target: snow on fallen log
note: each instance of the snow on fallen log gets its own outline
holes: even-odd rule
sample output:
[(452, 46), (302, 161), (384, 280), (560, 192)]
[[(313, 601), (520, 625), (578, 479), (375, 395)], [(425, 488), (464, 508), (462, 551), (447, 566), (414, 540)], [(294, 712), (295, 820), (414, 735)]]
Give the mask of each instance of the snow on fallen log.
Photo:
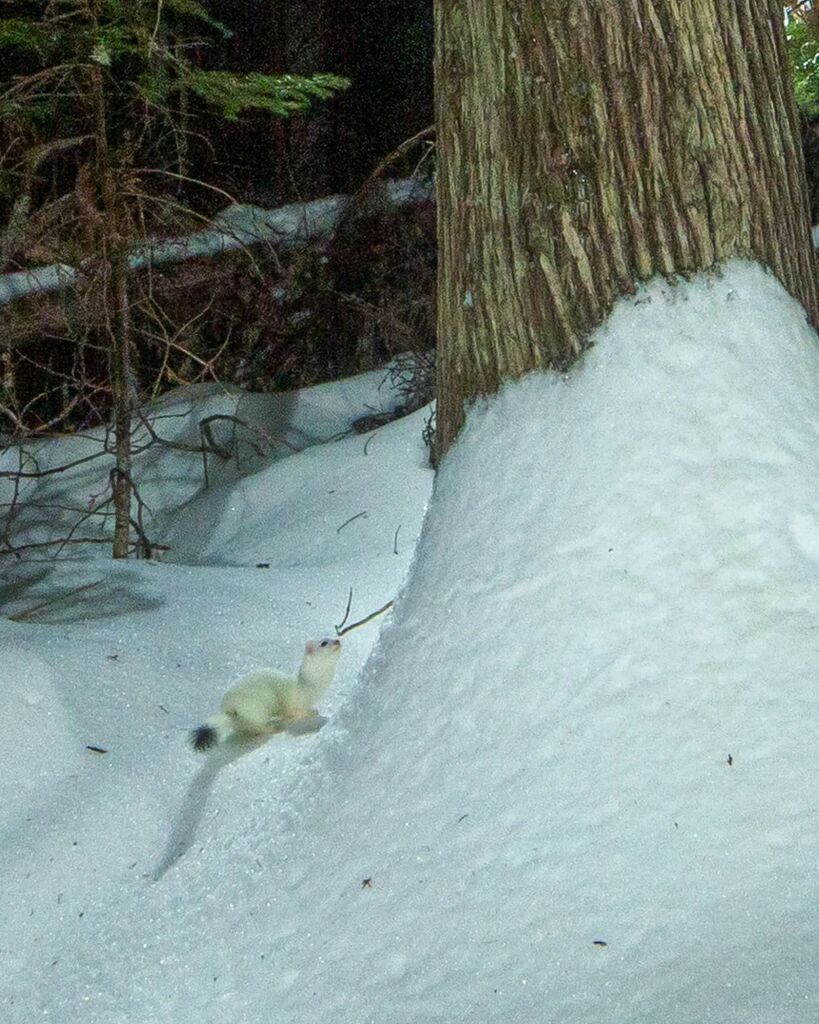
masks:
[(77, 277), (77, 270), (65, 264), (54, 264), (25, 271), (13, 272), (0, 276), (0, 304), (6, 304), (32, 293), (55, 291), (72, 285)]
[[(210, 227), (183, 237), (155, 240), (136, 245), (128, 261), (132, 269), (184, 261), (188, 259), (215, 256), (225, 252), (265, 242), (284, 249), (331, 238), (343, 213), (352, 201), (350, 196), (336, 195), (305, 203), (295, 203), (271, 210), (249, 204), (233, 204), (215, 216)], [(0, 275), (0, 306), (28, 295), (56, 291), (74, 284), (78, 275), (77, 270), (63, 263)], [(386, 182), (387, 202), (398, 207), (433, 199), (433, 184), (413, 179), (403, 179)]]

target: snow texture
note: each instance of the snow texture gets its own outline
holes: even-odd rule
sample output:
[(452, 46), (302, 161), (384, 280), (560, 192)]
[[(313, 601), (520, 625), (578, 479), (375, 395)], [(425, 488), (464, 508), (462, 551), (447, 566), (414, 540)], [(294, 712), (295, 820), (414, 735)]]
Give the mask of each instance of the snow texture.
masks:
[[(326, 630), (354, 573), (357, 601), (373, 609), (399, 585), (428, 493), (416, 418), (378, 430), (365, 457), (348, 439), (276, 463), (282, 477), (247, 494), (249, 535), (257, 545), (268, 499), (271, 549), (284, 521), (293, 554), (266, 573), (209, 565), (95, 565), (97, 573), (160, 602), (111, 618), (49, 626), (0, 623), (18, 667), (11, 695), (39, 694), (58, 744), (54, 764), (33, 756), (30, 813), (3, 840), (4, 886), (0, 935), (2, 1020), (95, 1024), (363, 1024), (553, 1022), (563, 1024), (814, 1024), (819, 1014), (817, 959), (819, 847), (816, 830), (816, 608), (819, 541), (819, 352), (801, 307), (759, 266), (733, 262), (724, 273), (671, 287), (658, 281), (621, 301), (582, 362), (567, 375), (532, 375), (472, 409), (464, 432), (440, 470), (411, 567), (389, 622), (357, 679), (377, 626), (349, 633), (320, 733), (220, 751), (205, 762), (184, 748), (184, 728), (210, 708), (221, 687), (262, 653), (282, 669), (294, 666), (303, 636)], [(359, 518), (337, 533), (341, 549), (312, 538), (323, 496), (348, 481), (348, 508), (365, 507), (384, 472), (388, 493), (379, 497), (378, 520), (402, 526), (399, 556)], [(245, 558), (243, 527), (214, 516), (222, 550)], [(106, 756), (70, 750), (75, 739), (109, 748)], [(359, 463), (380, 453), (368, 489)], [(297, 536), (298, 507), (310, 508)], [(23, 718), (22, 735), (40, 736)]]
[[(337, 477), (344, 464), (316, 452), (279, 470), (275, 465), (286, 456), (351, 434), (354, 421), (361, 416), (394, 411), (401, 401), (388, 368), (329, 385), (321, 385), (295, 392), (256, 394), (220, 384), (187, 386), (164, 396), (145, 410), (144, 423), (134, 429), (133, 473), (146, 506), (145, 529), (153, 541), (172, 545), (167, 560), (224, 564), (241, 560), (268, 560), (273, 546), (281, 551), (286, 539), (283, 529), (271, 530), (270, 514), (282, 514), (284, 503), (302, 526), (306, 508), (292, 501), (292, 491), (311, 484), (310, 475), (318, 469), (325, 478)], [(75, 529), (79, 515), (98, 505), (106, 487), (111, 458), (103, 450), (104, 431), (99, 429), (61, 440), (58, 445), (46, 440), (24, 446), (24, 469), (48, 473), (22, 481), (13, 535), (14, 545), (43, 543), (58, 537), (97, 538), (111, 535), (104, 509)], [(347, 511), (342, 483), (332, 499), (314, 486), (311, 499), (317, 515), (332, 517), (337, 503)], [(374, 462), (357, 456), (364, 442), (356, 436), (345, 443), (365, 480)], [(16, 471), (21, 463), (17, 447), (0, 452), (0, 471)], [(202, 457), (203, 425), (209, 429), (211, 446), (225, 453)], [(309, 545), (333, 544), (331, 537), (307, 530), (303, 536)], [(98, 554), (93, 547), (68, 545), (73, 556), (95, 558)], [(13, 481), (0, 479), (0, 502), (12, 501)], [(238, 533), (235, 545), (224, 547), (225, 538)], [(151, 444), (150, 429), (165, 443)], [(371, 499), (384, 505), (383, 495), (375, 492)], [(252, 538), (252, 522), (262, 523)], [(393, 474), (404, 473), (404, 467), (396, 464)], [(349, 544), (349, 533), (340, 543)]]

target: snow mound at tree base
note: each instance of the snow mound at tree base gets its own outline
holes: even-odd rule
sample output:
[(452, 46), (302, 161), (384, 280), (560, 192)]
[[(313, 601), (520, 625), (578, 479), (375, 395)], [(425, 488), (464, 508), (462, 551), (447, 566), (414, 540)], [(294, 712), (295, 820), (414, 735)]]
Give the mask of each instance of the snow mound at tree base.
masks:
[(409, 584), (347, 720), (350, 734), (334, 763), (331, 787), (316, 798), (268, 891), (279, 893), (277, 915), (299, 914), (300, 932), (287, 943), (287, 962), (300, 964), (299, 984), (279, 1006), (283, 1020), (351, 1021), (373, 1019), (404, 1021), (721, 1022), (813, 1021), (816, 978), (807, 949), (816, 947), (819, 840), (813, 825), (819, 774), (814, 755), (819, 703), (815, 677), (817, 566), (804, 552), (817, 517), (819, 352), (801, 309), (760, 268), (738, 263), (721, 275), (673, 288), (657, 282), (620, 305), (579, 366), (565, 376), (531, 376), (476, 409), (440, 474)]
[(129, 904), (112, 887), (84, 924), (66, 922), (58, 938), (63, 954), (42, 1004), (51, 1020), (104, 1024), (127, 1021), (360, 1024), (559, 1022), (563, 1024), (815, 1024), (819, 869), (816, 658), (817, 522), (819, 351), (800, 307), (759, 267), (735, 262), (722, 275), (672, 287), (656, 282), (621, 302), (581, 363), (570, 374), (530, 376), (472, 411), (464, 433), (441, 469), (408, 584), (353, 699), (321, 732), (315, 758), (283, 808), (269, 804), (256, 762), (242, 761), (207, 842)]

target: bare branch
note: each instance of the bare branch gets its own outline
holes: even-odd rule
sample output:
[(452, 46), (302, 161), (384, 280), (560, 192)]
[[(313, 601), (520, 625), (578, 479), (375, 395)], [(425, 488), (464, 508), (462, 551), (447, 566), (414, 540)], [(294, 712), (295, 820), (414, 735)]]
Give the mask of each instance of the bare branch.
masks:
[(371, 621), (393, 607), (394, 601), (391, 600), (377, 610), (371, 613), (362, 619), (342, 628), (339, 626), (336, 627), (336, 634), (340, 636), (344, 635), (357, 628)]

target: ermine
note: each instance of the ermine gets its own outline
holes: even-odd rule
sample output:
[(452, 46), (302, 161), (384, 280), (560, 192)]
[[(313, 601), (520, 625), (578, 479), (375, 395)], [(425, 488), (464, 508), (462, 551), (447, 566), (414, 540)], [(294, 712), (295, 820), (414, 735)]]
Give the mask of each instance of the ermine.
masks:
[(191, 732), (190, 741), (195, 751), (204, 751), (232, 735), (253, 736), (277, 733), (300, 720), (318, 718), (314, 706), (331, 684), (341, 649), (341, 642), (335, 638), (307, 643), (299, 672), (295, 680), (272, 669), (262, 669), (250, 674), (226, 692), (221, 703), (221, 712), (207, 719), (205, 723)]

